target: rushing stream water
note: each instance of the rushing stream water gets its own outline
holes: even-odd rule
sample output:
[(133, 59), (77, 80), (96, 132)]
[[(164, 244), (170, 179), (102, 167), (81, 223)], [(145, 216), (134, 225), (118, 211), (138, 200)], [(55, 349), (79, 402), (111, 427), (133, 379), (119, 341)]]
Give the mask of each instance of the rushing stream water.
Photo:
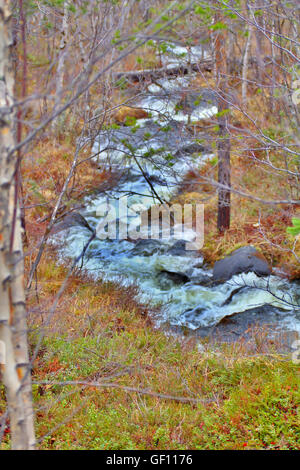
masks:
[[(211, 270), (206, 267), (200, 254), (182, 250), (182, 243), (169, 235), (163, 239), (136, 242), (125, 240), (95, 239), (90, 245), (84, 258), (83, 267), (95, 277), (128, 285), (137, 285), (139, 289), (138, 300), (161, 307), (155, 317), (158, 324), (166, 324), (172, 327), (185, 327), (207, 334), (226, 317), (235, 318), (234, 329), (239, 333), (245, 330), (248, 325), (255, 322), (272, 324), (286, 330), (300, 331), (300, 311), (291, 305), (300, 301), (299, 284), (291, 283), (273, 275), (268, 278), (259, 278), (253, 272), (236, 276), (229, 281), (218, 285), (203, 285), (201, 279), (211, 277)], [(161, 79), (150, 85), (147, 90), (135, 105), (151, 113), (151, 118), (141, 119), (133, 126), (122, 126), (101, 132), (94, 145), (93, 153), (98, 155), (95, 159), (100, 169), (109, 168), (120, 173), (119, 181), (112, 189), (87, 200), (82, 214), (92, 228), (96, 228), (103, 216), (99, 215), (99, 206), (107, 204), (107, 199), (117, 207), (119, 201), (126, 197), (128, 206), (134, 208), (129, 213), (129, 222), (132, 228), (139, 224), (138, 208), (142, 205), (148, 208), (160, 200), (169, 201), (176, 192), (186, 172), (197, 167), (214, 155), (202, 135), (197, 141), (187, 130), (186, 124), (214, 115), (217, 111), (214, 95), (209, 89), (198, 90), (202, 98), (192, 105), (188, 115), (177, 109), (184, 89), (188, 90), (192, 76)], [(75, 226), (54, 236), (54, 242), (60, 244), (61, 259), (77, 257), (90, 237), (90, 231), (80, 226)], [(173, 48), (173, 53), (169, 55), (169, 66), (183, 61), (184, 48)], [(110, 216), (112, 222), (118, 220), (119, 228), (123, 221), (117, 209)], [(180, 239), (192, 240), (195, 234), (191, 229), (184, 232)], [(203, 57), (203, 50), (195, 47), (191, 52), (195, 58)], [(281, 301), (284, 296), (289, 303)]]

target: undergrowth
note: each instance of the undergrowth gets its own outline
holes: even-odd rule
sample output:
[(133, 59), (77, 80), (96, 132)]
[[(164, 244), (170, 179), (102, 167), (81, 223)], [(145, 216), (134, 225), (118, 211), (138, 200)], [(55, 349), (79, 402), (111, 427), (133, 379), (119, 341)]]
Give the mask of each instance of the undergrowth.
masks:
[[(133, 289), (122, 289), (111, 283), (97, 283), (78, 272), (71, 279), (54, 315), (49, 319), (49, 312), (59, 284), (65, 279), (66, 267), (56, 265), (54, 254), (49, 251), (39, 267), (39, 284), (28, 300), (30, 319), (30, 343), (33, 351), (42, 331), (45, 335), (34, 366), (33, 376), (37, 434), (40, 449), (299, 449), (299, 431), (297, 409), (299, 402), (299, 368), (286, 356), (279, 355), (274, 344), (264, 341), (263, 349), (258, 340), (214, 345), (204, 342), (200, 348), (198, 339), (171, 337), (154, 328), (148, 316), (147, 306), (136, 304)], [(9, 446), (9, 424), (8, 422), (2, 449)], [(79, 381), (81, 385), (62, 385), (67, 381)], [(1, 408), (5, 409), (3, 389), (1, 395)], [(177, 398), (191, 401), (182, 404)], [(96, 387), (96, 383), (108, 385)], [(129, 391), (123, 387), (133, 387)]]

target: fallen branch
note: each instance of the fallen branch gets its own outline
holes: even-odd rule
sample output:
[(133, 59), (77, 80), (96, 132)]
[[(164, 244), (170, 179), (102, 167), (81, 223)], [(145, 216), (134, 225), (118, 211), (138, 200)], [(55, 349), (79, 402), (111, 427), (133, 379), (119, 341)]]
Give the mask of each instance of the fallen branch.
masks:
[(166, 76), (179, 75), (181, 74), (186, 75), (192, 71), (197, 72), (201, 70), (210, 71), (212, 70), (212, 59), (205, 59), (203, 61), (191, 64), (184, 64), (168, 66), (163, 67), (155, 69), (148, 69), (140, 70), (115, 72), (113, 75), (114, 79), (119, 80), (123, 77), (131, 81), (135, 82), (147, 80), (160, 78)]
[(78, 385), (84, 387), (109, 388), (115, 388), (120, 389), (126, 392), (131, 392), (163, 399), (166, 400), (172, 400), (178, 402), (184, 403), (197, 404), (201, 403), (204, 404), (208, 404), (216, 401), (216, 399), (197, 399), (188, 397), (176, 396), (165, 394), (155, 392), (128, 386), (123, 386), (119, 384), (115, 383), (94, 382), (82, 381), (65, 381), (61, 382), (41, 381), (35, 381), (34, 384), (43, 385), (53, 385), (63, 386)]

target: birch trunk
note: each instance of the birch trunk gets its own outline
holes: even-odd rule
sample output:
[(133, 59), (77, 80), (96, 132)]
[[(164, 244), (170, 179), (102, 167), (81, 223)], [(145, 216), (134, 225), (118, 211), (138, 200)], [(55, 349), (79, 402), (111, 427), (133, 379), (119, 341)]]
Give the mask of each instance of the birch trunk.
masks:
[(0, 0), (0, 300), (0, 340), (4, 346), (5, 354), (4, 362), (1, 366), (2, 378), (5, 387), (11, 432), (12, 448), (18, 450), (35, 448), (35, 443), (31, 389), (31, 377), (29, 364), (27, 340), (26, 314), (24, 288), (24, 271), (21, 234), (20, 211), (18, 207), (14, 211), (15, 199), (15, 189), (14, 185), (17, 160), (17, 155), (11, 152), (15, 146), (13, 127), (14, 123), (13, 101), (14, 75), (12, 64), (12, 19), (8, 1)]
[[(264, 62), (263, 53), (264, 55), (263, 44), (264, 38), (263, 34), (260, 30), (263, 26), (263, 17), (259, 15), (255, 18), (256, 23), (258, 24), (259, 28), (255, 28), (256, 51), (257, 72), (258, 78), (259, 83), (258, 84), (260, 88), (263, 84), (264, 76)], [(264, 9), (264, 0), (255, 0), (254, 6), (256, 11), (260, 9), (263, 13)], [(251, 19), (253, 22), (253, 15)]]
[[(222, 29), (216, 32), (215, 45), (215, 60), (216, 82), (218, 89), (218, 124), (219, 128), (218, 143), (218, 183), (221, 185), (218, 190), (218, 210), (217, 229), (222, 233), (230, 227), (230, 214), (231, 194), (230, 190), (231, 180), (230, 153), (229, 117), (227, 110), (229, 105), (226, 100), (227, 90), (227, 66), (226, 45), (227, 47), (226, 34)], [(220, 21), (220, 16), (216, 14), (215, 22)]]
[[(55, 102), (54, 106), (53, 113), (55, 113), (61, 101), (63, 91), (64, 79), (65, 64), (66, 54), (66, 48), (68, 37), (68, 20), (69, 15), (68, 6), (69, 6), (68, 1), (64, 1), (64, 9), (62, 21), (61, 32), (61, 36), (59, 48), (60, 49), (59, 54), (57, 70), (57, 81), (55, 98)], [(57, 127), (59, 117), (54, 119), (52, 124), (53, 130)]]
[(249, 54), (251, 46), (252, 33), (252, 29), (251, 25), (249, 25), (248, 30), (248, 34), (243, 58), (242, 73), (242, 105), (245, 110), (247, 103), (247, 78), (248, 74)]

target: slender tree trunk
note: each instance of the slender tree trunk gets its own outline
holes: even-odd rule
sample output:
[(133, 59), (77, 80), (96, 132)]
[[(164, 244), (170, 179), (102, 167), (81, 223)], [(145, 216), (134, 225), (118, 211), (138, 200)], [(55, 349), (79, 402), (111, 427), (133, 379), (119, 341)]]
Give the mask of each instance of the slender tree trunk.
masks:
[[(265, 70), (264, 63), (264, 37), (262, 33), (259, 28), (255, 27), (256, 52), (257, 73), (258, 77), (259, 85), (261, 87), (264, 81), (264, 68)], [(264, 0), (255, 0), (255, 12), (261, 8), (262, 13), (264, 10)], [(260, 14), (254, 18), (259, 26), (259, 27), (263, 27), (263, 18)], [(253, 21), (253, 14), (250, 19)]]
[[(218, 149), (218, 183), (225, 187), (219, 187), (218, 192), (218, 211), (217, 228), (221, 233), (230, 227), (230, 200), (231, 196), (230, 191), (231, 178), (230, 159), (230, 150), (229, 121), (228, 104), (226, 100), (227, 88), (227, 68), (226, 45), (226, 33), (222, 30), (218, 30), (216, 34), (215, 45), (215, 66), (218, 91), (218, 124), (219, 128)], [(216, 15), (215, 22), (221, 21), (219, 15)]]
[[(275, 111), (275, 99), (276, 79), (276, 50), (273, 41), (276, 41), (276, 37), (275, 33), (276, 27), (276, 21), (274, 21), (272, 28), (272, 33), (271, 37), (272, 39), (271, 48), (272, 66), (271, 79), (270, 98), (270, 102), (269, 104), (270, 110), (273, 114)], [(281, 30), (277, 32), (281, 33)]]
[[(224, 188), (220, 187), (218, 191), (218, 216), (217, 225), (218, 229), (221, 233), (230, 228), (230, 213), (231, 197), (230, 186), (231, 176), (230, 153), (230, 140), (228, 126), (228, 116), (225, 115), (218, 118), (219, 128), (218, 155), (218, 183), (227, 187)], [(227, 108), (219, 105), (219, 112)]]
[(31, 388), (31, 378), (28, 354), (25, 299), (24, 290), (24, 270), (21, 234), (20, 212), (18, 204), (15, 209), (15, 194), (14, 179), (17, 169), (17, 155), (11, 152), (15, 145), (13, 126), (14, 126), (13, 96), (14, 90), (14, 78), (12, 54), (12, 19), (8, 1), (0, 0), (0, 300), (0, 338), (6, 352), (4, 363), (1, 367), (3, 382), (5, 386), (10, 424), (12, 445), (12, 449), (33, 449), (35, 445)]
[[(58, 60), (56, 89), (54, 109), (53, 110), (53, 114), (56, 111), (61, 101), (63, 89), (64, 81), (65, 64), (66, 54), (66, 49), (68, 37), (68, 30), (69, 12), (68, 7), (69, 5), (67, 0), (65, 0), (64, 7), (62, 22), (61, 31), (60, 48)], [(59, 118), (55, 118), (52, 123), (53, 131), (57, 126)]]
[[(19, 10), (20, 18), (21, 34), (22, 50), (23, 54), (22, 69), (22, 82), (21, 97), (23, 101), (26, 97), (27, 91), (27, 54), (26, 31), (26, 16), (24, 11), (24, 7), (23, 0), (19, 0)], [(17, 170), (15, 176), (15, 209), (17, 206), (17, 200), (19, 196), (21, 203), (21, 222), (23, 230), (23, 239), (25, 244), (27, 244), (26, 224), (23, 191), (23, 184), (21, 171), (21, 167), (22, 153), (20, 148), (18, 151), (18, 157)], [(23, 113), (22, 106), (19, 106), (17, 114), (17, 143), (21, 142), (22, 138), (22, 123)]]
[(252, 28), (249, 24), (248, 30), (248, 34), (246, 42), (244, 56), (243, 56), (242, 77), (242, 105), (245, 110), (247, 103), (247, 79), (248, 73), (249, 55), (251, 47), (252, 32)]

